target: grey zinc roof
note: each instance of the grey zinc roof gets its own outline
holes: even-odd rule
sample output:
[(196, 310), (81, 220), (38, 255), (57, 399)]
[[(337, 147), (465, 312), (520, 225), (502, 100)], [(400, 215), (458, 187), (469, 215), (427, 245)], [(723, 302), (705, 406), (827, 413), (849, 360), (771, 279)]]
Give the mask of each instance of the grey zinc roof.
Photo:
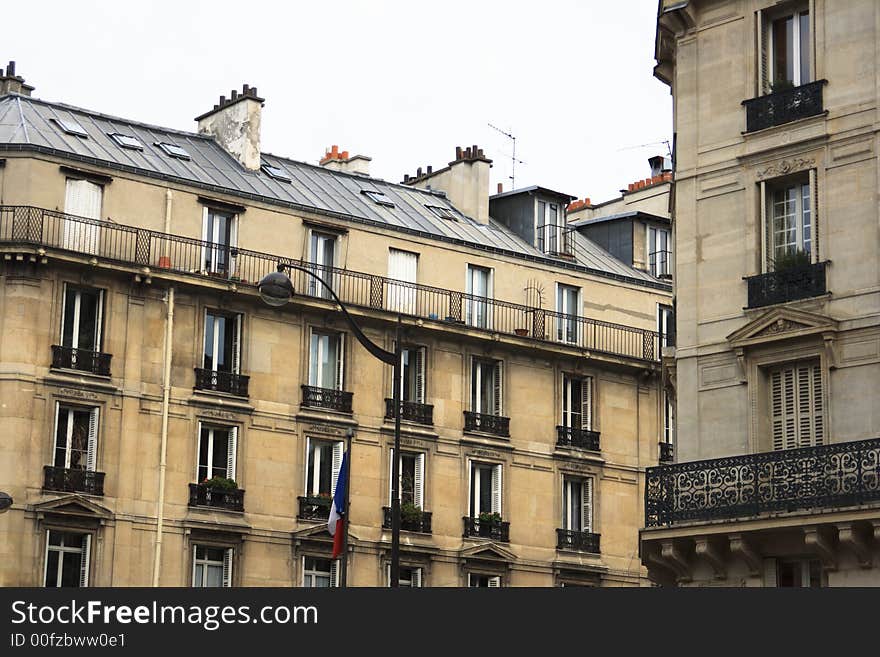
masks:
[[(287, 171), (292, 182), (277, 180), (263, 172), (246, 170), (210, 137), (118, 118), (66, 105), (15, 94), (0, 95), (0, 150), (40, 150), (81, 161), (155, 177), (172, 179), (220, 192), (313, 211), (444, 240), (451, 240), (484, 249), (495, 249), (531, 259), (551, 260), (494, 219), (487, 225), (480, 224), (460, 212), (441, 194), (368, 177), (332, 171), (323, 167), (263, 153), (263, 162)], [(576, 263), (597, 273), (665, 289), (669, 287), (646, 273), (628, 266), (585, 237), (577, 236)], [(114, 132), (134, 136), (144, 145), (143, 151), (120, 147), (111, 137)], [(68, 134), (51, 119), (74, 120), (88, 133), (88, 139)], [(157, 146), (157, 142), (169, 142), (184, 148), (191, 155), (189, 160), (170, 157)], [(362, 190), (381, 191), (394, 203), (394, 208), (374, 203)], [(447, 207), (455, 214), (456, 220), (441, 219), (428, 209), (428, 205)]]

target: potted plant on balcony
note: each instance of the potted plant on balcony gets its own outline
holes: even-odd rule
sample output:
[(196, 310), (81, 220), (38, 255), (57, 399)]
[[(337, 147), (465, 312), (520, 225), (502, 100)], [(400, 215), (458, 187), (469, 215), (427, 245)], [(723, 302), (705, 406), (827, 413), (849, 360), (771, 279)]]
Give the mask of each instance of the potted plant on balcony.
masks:
[(770, 84), (771, 93), (777, 93), (783, 91), (789, 90), (794, 88), (793, 82), (784, 78), (779, 78)]
[(774, 259), (773, 263), (775, 272), (782, 272), (807, 266), (810, 264), (810, 254), (802, 249), (797, 249), (793, 251), (786, 251), (782, 254)]
[(478, 517), (479, 522), (488, 526), (496, 525), (501, 522), (501, 515), (496, 512), (481, 512)]
[(204, 479), (201, 483), (201, 485), (211, 490), (219, 492), (237, 490), (238, 488), (237, 483), (233, 479), (217, 476), (215, 476), (210, 479)]
[(422, 516), (422, 511), (420, 507), (410, 502), (405, 502), (401, 504), (401, 525), (417, 526), (420, 524)]

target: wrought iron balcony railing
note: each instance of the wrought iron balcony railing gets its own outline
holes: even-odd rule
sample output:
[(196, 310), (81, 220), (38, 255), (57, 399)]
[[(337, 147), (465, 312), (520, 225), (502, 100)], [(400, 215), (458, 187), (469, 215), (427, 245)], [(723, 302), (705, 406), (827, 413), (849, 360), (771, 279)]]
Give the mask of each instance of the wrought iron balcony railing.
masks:
[[(421, 511), (418, 516), (405, 516), (402, 512), (401, 517), (401, 529), (405, 531), (428, 534), (432, 533), (431, 524), (432, 512)], [(383, 529), (392, 529), (392, 515), (390, 507), (383, 507)]]
[[(318, 269), (345, 304), (437, 321), (488, 333), (518, 335), (545, 342), (563, 341), (585, 350), (647, 361), (659, 361), (660, 355), (657, 332), (573, 315), (565, 315), (533, 307), (345, 269), (322, 267), (289, 258), (237, 248), (228, 248), (228, 260), (221, 271), (206, 271), (204, 253), (218, 248), (214, 243), (109, 222), (94, 220), (31, 206), (0, 206), (0, 244), (29, 245), (90, 255), (105, 261), (150, 268), (155, 272), (165, 271), (178, 275), (200, 277), (206, 280), (227, 280), (240, 285), (254, 285), (265, 275), (275, 270), (279, 262)], [(288, 269), (297, 297), (325, 299), (323, 292), (305, 272)], [(578, 329), (565, 335), (560, 328), (574, 326)]]
[(781, 271), (770, 272), (746, 278), (748, 289), (748, 308), (754, 308), (820, 296), (826, 293), (826, 262), (820, 262), (811, 264), (792, 267)]
[(244, 498), (245, 490), (239, 489), (229, 489), (213, 488), (203, 484), (197, 484), (191, 483), (189, 486), (189, 507), (209, 507), (233, 511), (244, 512)]
[(105, 473), (101, 472), (77, 469), (62, 468), (46, 465), (44, 469), (44, 478), (43, 489), (48, 491), (69, 492), (76, 492), (99, 496), (104, 496), (104, 483)]
[(494, 520), (485, 520), (478, 517), (467, 517), (463, 517), (464, 529), (463, 537), (470, 537), (487, 538), (503, 542), (509, 542), (509, 522)]
[(672, 443), (664, 442), (659, 442), (659, 459), (660, 463), (665, 463), (672, 462), (674, 458), (674, 449)]
[[(409, 401), (401, 401), (401, 419), (410, 421), (426, 425), (433, 425), (433, 405)], [(386, 409), (385, 416), (388, 419), (394, 419), (394, 404), (393, 399), (385, 398)]]
[(600, 432), (584, 429), (561, 426), (557, 426), (557, 446), (562, 447), (573, 447), (593, 451), (600, 451)]
[(598, 554), (600, 553), (600, 534), (595, 533), (569, 530), (557, 528), (557, 549), (564, 550), (570, 550)]
[(306, 407), (317, 408), (323, 408), (344, 413), (352, 413), (352, 407), (353, 393), (339, 390), (302, 385), (303, 397), (302, 405)]
[(820, 80), (814, 82), (743, 101), (746, 111), (746, 132), (753, 132), (822, 114), (824, 110), (822, 88), (827, 81)]
[(474, 431), (488, 433), (501, 437), (510, 437), (509, 426), (510, 421), (508, 417), (484, 414), (468, 411), (464, 411), (464, 431)]
[(102, 376), (110, 376), (110, 364), (112, 355), (93, 351), (57, 345), (52, 345), (52, 369), (70, 369), (87, 372)]
[(671, 267), (672, 263), (672, 252), (669, 250), (654, 251), (649, 253), (648, 260), (649, 270), (652, 275), (659, 277), (670, 277), (672, 273)]
[(575, 242), (574, 234), (577, 230), (554, 224), (545, 224), (538, 227), (536, 233), (537, 238), (536, 243), (538, 249), (543, 253), (550, 255), (573, 256), (575, 253)]
[(647, 527), (667, 526), (679, 523), (755, 517), (763, 514), (811, 510), (821, 512), (836, 508), (856, 506), (880, 501), (880, 438), (866, 440), (651, 467), (646, 472), (645, 513)]
[(298, 519), (318, 521), (323, 520), (328, 520), (332, 501), (332, 497), (328, 496), (301, 496), (297, 498), (299, 505)]
[(208, 390), (227, 393), (237, 396), (244, 397), (248, 396), (249, 377), (245, 375), (230, 372), (213, 370), (202, 368), (195, 368), (195, 389), (202, 390)]

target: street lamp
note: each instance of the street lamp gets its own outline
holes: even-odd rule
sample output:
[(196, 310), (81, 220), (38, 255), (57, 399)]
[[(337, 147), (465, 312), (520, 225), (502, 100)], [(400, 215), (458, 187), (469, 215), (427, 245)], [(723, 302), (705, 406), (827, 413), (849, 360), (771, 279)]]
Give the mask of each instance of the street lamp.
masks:
[[(393, 366), (393, 398), (395, 427), (394, 432), (394, 451), (392, 461), (392, 498), (391, 502), (392, 516), (391, 579), (391, 588), (399, 588), (400, 546), (400, 502), (399, 479), (401, 403), (401, 324), (399, 315), (396, 328), (395, 350), (391, 352), (372, 342), (364, 333), (351, 316), (344, 304), (328, 283), (310, 269), (290, 263), (278, 263), (277, 271), (268, 274), (260, 280), (257, 286), (261, 299), (269, 306), (280, 307), (287, 303), (295, 293), (293, 284), (289, 277), (283, 273), (286, 268), (297, 270), (309, 275), (323, 286), (339, 306), (344, 317), (356, 338), (371, 355), (383, 362)], [(348, 554), (343, 552), (343, 568), (347, 562)], [(349, 518), (346, 517), (346, 538), (347, 540)], [(351, 490), (350, 468), (347, 490)], [(349, 461), (351, 456), (349, 439)], [(346, 515), (348, 511), (346, 503)]]
[(0, 491), (0, 513), (4, 513), (12, 506), (13, 502), (12, 496), (5, 492)]

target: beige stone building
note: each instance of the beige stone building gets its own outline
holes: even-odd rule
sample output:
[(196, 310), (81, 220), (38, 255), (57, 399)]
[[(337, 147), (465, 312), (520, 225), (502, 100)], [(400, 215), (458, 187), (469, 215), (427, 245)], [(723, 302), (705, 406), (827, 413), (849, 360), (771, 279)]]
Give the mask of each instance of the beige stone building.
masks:
[(641, 555), (653, 581), (702, 586), (823, 586), (880, 585), (880, 274), (880, 224), (878, 220), (878, 61), (875, 54), (880, 36), (880, 6), (875, 0), (775, 2), (767, 0), (714, 1), (660, 2), (656, 46), (656, 76), (669, 85), (674, 99), (675, 146), (675, 284), (677, 327), (673, 382), (677, 400), (676, 463), (648, 470), (646, 489), (646, 525), (641, 534)]
[(305, 265), (328, 281), (372, 340), (391, 349), (399, 317), (405, 339), (401, 470), (403, 582), (416, 586), (638, 585), (648, 583), (637, 553), (645, 467), (657, 463), (662, 424), (657, 306), (671, 302), (670, 283), (622, 263), (582, 236), (565, 232), (563, 196), (524, 190), (507, 209), (490, 212), (487, 159), (477, 146), (458, 149), (449, 165), (398, 184), (369, 177), (370, 158), (330, 149), (318, 166), (275, 156), (262, 149), (259, 127), (264, 101), (247, 85), (199, 117), (197, 133), (168, 129), (37, 99), (11, 66), (0, 77), (0, 419), (5, 429), (0, 451), (0, 488), (12, 494), (16, 503), (0, 520), (0, 584), (11, 586), (67, 585), (128, 586), (326, 586), (339, 580), (325, 523), (346, 436), (353, 434), (349, 585), (387, 586), (390, 549), (391, 368), (374, 359), (354, 340), (336, 305), (305, 274), (291, 274), (297, 294), (289, 305), (275, 309), (262, 303), (253, 284), (283, 261)]

